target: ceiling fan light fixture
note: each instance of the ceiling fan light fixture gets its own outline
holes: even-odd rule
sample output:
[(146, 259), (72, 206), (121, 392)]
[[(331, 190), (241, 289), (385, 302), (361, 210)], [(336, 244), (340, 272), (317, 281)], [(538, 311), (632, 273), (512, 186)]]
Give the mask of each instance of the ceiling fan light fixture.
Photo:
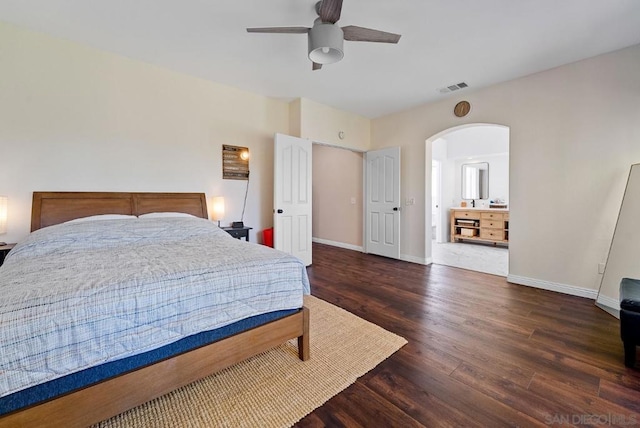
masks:
[(314, 22), (313, 27), (273, 27), (247, 28), (247, 32), (254, 33), (307, 34), (308, 42), (308, 57), (312, 63), (312, 70), (319, 70), (326, 64), (330, 64), (340, 61), (344, 55), (343, 45), (345, 40), (350, 41), (398, 44), (401, 35), (373, 29), (350, 25), (342, 28), (336, 24), (340, 19), (343, 4), (343, 0), (321, 0), (316, 3), (315, 7), (318, 17)]
[(311, 61), (318, 64), (331, 64), (339, 61), (344, 57), (343, 47), (344, 37), (342, 29), (338, 26), (330, 23), (325, 23), (317, 21), (310, 30), (308, 36), (308, 56)]

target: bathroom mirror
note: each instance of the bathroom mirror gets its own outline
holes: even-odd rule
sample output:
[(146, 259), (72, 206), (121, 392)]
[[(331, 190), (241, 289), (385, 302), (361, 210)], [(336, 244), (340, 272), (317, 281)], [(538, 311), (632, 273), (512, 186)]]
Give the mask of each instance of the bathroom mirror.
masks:
[(461, 195), (462, 199), (468, 199), (472, 200), (481, 199), (488, 199), (489, 191), (489, 164), (485, 162), (462, 164), (461, 168), (462, 172), (461, 188), (462, 190)]
[(635, 164), (631, 167), (608, 256), (597, 299), (596, 305), (618, 317), (619, 317), (619, 288), (621, 279), (625, 277), (640, 279), (640, 263), (638, 263), (638, 254), (640, 254), (640, 229), (638, 223), (638, 219), (640, 215), (640, 164)]

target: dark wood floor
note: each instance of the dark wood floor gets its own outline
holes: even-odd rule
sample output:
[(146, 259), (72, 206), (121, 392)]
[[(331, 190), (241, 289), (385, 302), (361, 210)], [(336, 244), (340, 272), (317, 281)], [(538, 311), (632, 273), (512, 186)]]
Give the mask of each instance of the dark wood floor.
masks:
[(298, 423), (298, 427), (408, 427), (469, 426), (488, 427), (511, 426), (635, 426), (640, 424), (640, 371), (624, 368), (618, 321), (595, 306), (592, 300), (507, 283), (506, 278), (437, 265), (423, 266), (314, 243), (314, 264), (308, 269), (313, 295), (332, 303), (407, 339), (409, 343), (354, 384)]

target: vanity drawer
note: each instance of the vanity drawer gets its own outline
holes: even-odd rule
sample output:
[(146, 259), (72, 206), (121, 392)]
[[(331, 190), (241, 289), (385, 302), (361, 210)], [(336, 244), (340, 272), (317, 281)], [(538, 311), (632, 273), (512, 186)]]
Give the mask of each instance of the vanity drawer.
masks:
[(504, 227), (504, 221), (502, 220), (498, 220), (486, 219), (482, 218), (480, 222), (480, 227), (483, 228), (503, 229)]
[(484, 219), (503, 220), (504, 216), (504, 214), (503, 213), (483, 212), (481, 214), (481, 218)]
[(455, 212), (455, 218), (465, 219), (481, 219), (480, 214), (479, 212), (469, 211), (459, 211)]
[(504, 231), (499, 229), (480, 229), (480, 238), (498, 241), (504, 240)]

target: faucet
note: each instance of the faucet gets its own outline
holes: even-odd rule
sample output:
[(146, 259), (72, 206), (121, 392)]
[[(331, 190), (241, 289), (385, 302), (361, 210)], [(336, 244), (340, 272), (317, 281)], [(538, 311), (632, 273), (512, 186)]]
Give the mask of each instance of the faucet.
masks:
[(475, 207), (475, 201), (476, 200), (472, 199), (471, 204), (472, 207)]

